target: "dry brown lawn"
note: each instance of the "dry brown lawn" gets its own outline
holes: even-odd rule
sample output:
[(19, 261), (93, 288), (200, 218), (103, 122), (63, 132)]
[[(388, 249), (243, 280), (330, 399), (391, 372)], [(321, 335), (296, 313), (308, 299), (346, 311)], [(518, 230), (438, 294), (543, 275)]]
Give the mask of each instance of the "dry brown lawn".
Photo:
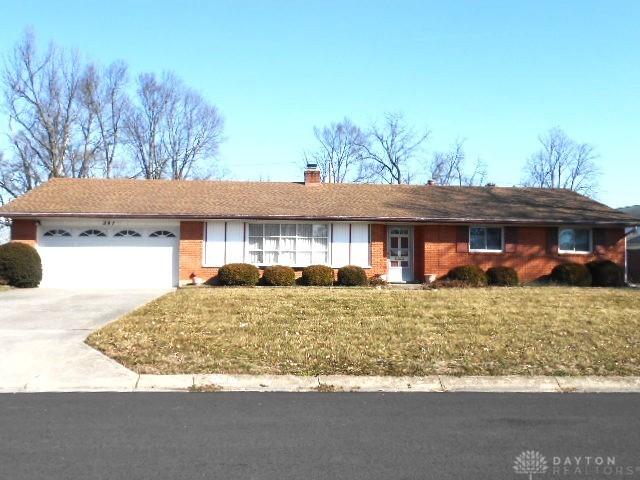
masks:
[(185, 289), (166, 295), (92, 334), (86, 342), (139, 373), (201, 373), (409, 375), (451, 374), (466, 375), (542, 374), (547, 375), (640, 375), (640, 290), (548, 287), (522, 287), (516, 288), (454, 289), (419, 291), (333, 288), (215, 288)]

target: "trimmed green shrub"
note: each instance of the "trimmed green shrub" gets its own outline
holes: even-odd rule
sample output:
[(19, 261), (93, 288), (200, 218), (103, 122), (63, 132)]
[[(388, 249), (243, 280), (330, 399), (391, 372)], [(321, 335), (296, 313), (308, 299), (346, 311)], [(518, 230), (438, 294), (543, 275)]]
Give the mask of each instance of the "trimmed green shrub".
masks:
[(368, 280), (364, 269), (358, 266), (352, 265), (348, 265), (339, 269), (337, 277), (338, 279), (338, 284), (344, 286), (364, 286), (368, 285)]
[(388, 285), (388, 282), (382, 278), (381, 277), (380, 275), (375, 275), (375, 276), (369, 279), (369, 286), (375, 287), (380, 286), (384, 286)]
[(624, 285), (624, 269), (612, 261), (608, 260), (597, 260), (587, 263), (587, 267), (592, 277), (592, 285), (600, 287), (620, 287)]
[(332, 286), (334, 281), (334, 273), (331, 267), (324, 265), (311, 265), (303, 269), (301, 279), (301, 284), (309, 286)]
[(244, 263), (234, 263), (225, 265), (218, 270), (217, 281), (218, 284), (226, 286), (254, 286), (258, 284), (259, 278), (259, 271), (257, 267), (253, 265)]
[(0, 277), (9, 285), (20, 288), (33, 288), (38, 286), (42, 278), (42, 267), (40, 257), (36, 249), (26, 244), (18, 242), (11, 242), (0, 246)]
[(556, 283), (571, 286), (591, 286), (592, 282), (591, 274), (586, 266), (582, 264), (571, 262), (567, 262), (556, 266), (551, 273), (551, 280)]
[(502, 266), (494, 267), (488, 269), (486, 273), (488, 284), (494, 286), (519, 286), (519, 280), (518, 275), (516, 270), (510, 267)]
[(268, 267), (264, 270), (262, 278), (262, 284), (269, 286), (291, 286), (295, 284), (295, 272), (292, 267), (276, 265)]
[(446, 278), (450, 280), (454, 280), (465, 283), (469, 286), (476, 287), (486, 286), (488, 282), (487, 276), (481, 268), (475, 265), (465, 265), (456, 267), (450, 270), (447, 275)]

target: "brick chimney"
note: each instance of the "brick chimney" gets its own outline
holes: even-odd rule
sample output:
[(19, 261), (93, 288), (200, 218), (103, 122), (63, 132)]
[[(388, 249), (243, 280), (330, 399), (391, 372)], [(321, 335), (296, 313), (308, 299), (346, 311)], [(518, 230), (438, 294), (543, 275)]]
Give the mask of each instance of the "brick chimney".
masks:
[(321, 173), (316, 163), (307, 163), (306, 169), (304, 173), (304, 181), (305, 185), (314, 184), (321, 184)]

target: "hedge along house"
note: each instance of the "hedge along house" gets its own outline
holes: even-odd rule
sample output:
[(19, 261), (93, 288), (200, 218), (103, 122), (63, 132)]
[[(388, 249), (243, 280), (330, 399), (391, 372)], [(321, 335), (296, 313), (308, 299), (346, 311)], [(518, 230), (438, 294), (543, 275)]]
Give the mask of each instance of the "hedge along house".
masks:
[(220, 265), (245, 261), (261, 267), (280, 264), (301, 268), (311, 264), (326, 264), (336, 268), (349, 264), (362, 266), (370, 277), (378, 275), (391, 282), (423, 282), (426, 276), (441, 276), (457, 265), (476, 264), (484, 268), (501, 265), (514, 267), (525, 282), (548, 274), (556, 264), (567, 261), (586, 262), (596, 258), (608, 258), (623, 266), (625, 261), (625, 228), (638, 222), (629, 216), (570, 191), (545, 189), (416, 185), (322, 184), (318, 170), (307, 168), (303, 183), (87, 179), (53, 179), (0, 208), (0, 216), (12, 218), (12, 240), (34, 244), (43, 260), (43, 287), (169, 287), (188, 282), (193, 275), (208, 279), (215, 276)]

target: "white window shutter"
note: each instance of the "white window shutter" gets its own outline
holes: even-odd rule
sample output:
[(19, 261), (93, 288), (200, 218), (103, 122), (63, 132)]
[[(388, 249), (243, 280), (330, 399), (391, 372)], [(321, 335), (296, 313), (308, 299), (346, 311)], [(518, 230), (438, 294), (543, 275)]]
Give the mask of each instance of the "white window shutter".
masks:
[(350, 263), (362, 267), (369, 267), (369, 224), (355, 223), (351, 225)]
[(244, 222), (227, 222), (226, 243), (226, 256), (225, 263), (240, 263), (244, 262)]
[(225, 264), (225, 222), (218, 221), (206, 222), (205, 260), (205, 265), (217, 267)]
[(349, 254), (350, 228), (350, 224), (346, 223), (334, 223), (332, 226), (333, 231), (332, 235), (331, 252), (331, 263), (334, 268), (339, 268), (343, 266), (348, 265), (350, 261)]

